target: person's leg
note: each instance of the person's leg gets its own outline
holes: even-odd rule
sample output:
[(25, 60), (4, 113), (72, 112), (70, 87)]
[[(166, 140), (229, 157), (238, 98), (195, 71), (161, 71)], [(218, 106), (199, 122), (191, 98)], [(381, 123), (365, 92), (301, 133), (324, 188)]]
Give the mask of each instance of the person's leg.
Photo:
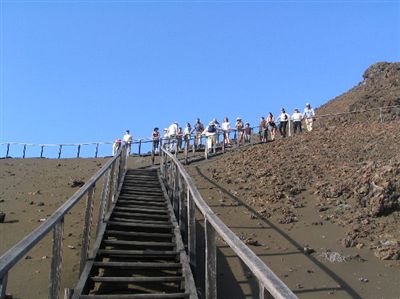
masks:
[(287, 122), (285, 122), (287, 121), (283, 122), (283, 127), (282, 125), (283, 129), (282, 127), (283, 134), (283, 137), (286, 137), (287, 129)]

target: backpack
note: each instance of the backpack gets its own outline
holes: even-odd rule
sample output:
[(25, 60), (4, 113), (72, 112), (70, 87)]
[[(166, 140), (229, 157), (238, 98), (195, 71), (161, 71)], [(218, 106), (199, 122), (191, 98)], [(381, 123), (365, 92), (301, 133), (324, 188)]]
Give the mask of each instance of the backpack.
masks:
[(216, 132), (216, 128), (215, 124), (210, 125), (208, 126), (208, 130), (206, 130), (210, 133), (215, 133)]

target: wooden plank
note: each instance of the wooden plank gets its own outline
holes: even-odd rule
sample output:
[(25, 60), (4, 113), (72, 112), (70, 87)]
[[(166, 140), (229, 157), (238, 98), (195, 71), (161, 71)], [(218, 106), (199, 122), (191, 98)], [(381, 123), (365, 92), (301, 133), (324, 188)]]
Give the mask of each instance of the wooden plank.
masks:
[(188, 204), (187, 209), (188, 209), (187, 213), (188, 217), (187, 216), (188, 224), (187, 238), (188, 242), (188, 256), (190, 264), (193, 270), (196, 269), (196, 263), (197, 265), (196, 258), (196, 227), (195, 208), (196, 208), (194, 200), (191, 197), (190, 189), (188, 187), (187, 190), (187, 202)]
[(99, 255), (103, 256), (106, 255), (130, 255), (151, 256), (155, 256), (159, 257), (170, 256), (175, 256), (179, 253), (176, 251), (172, 251), (148, 250), (122, 250), (106, 249), (102, 249), (98, 251)]
[(167, 214), (167, 212), (168, 212), (166, 208), (149, 208), (148, 206), (132, 205), (126, 205), (126, 204), (121, 206), (119, 201), (119, 207), (124, 207), (133, 209), (130, 211), (138, 211), (143, 212), (154, 213)]
[(152, 282), (180, 282), (184, 280), (184, 277), (180, 276), (167, 276), (155, 277), (157, 276), (151, 277), (114, 277), (94, 276), (96, 277), (91, 277), (90, 279), (95, 282), (114, 282), (118, 283), (119, 282), (134, 283), (147, 282), (145, 283)]
[(156, 293), (152, 294), (128, 294), (106, 295), (82, 295), (78, 298), (80, 299), (174, 299), (185, 298), (189, 298), (189, 294), (187, 293)]
[(106, 221), (109, 225), (122, 226), (128, 227), (147, 228), (161, 228), (168, 229), (172, 228), (172, 225), (168, 225), (150, 224), (146, 224), (138, 222), (134, 223), (121, 222), (111, 221)]
[(169, 219), (168, 215), (147, 214), (139, 213), (121, 212), (117, 212), (120, 211), (127, 211), (123, 208), (118, 208), (117, 206), (114, 210), (113, 215), (123, 216), (127, 216), (139, 218), (143, 218), (160, 219)]
[(94, 262), (94, 266), (96, 267), (103, 268), (115, 268), (113, 267), (124, 269), (177, 269), (182, 267), (183, 266), (179, 263), (155, 262)]
[(206, 218), (204, 223), (205, 227), (205, 284), (206, 294), (205, 299), (217, 299), (217, 272), (216, 265), (217, 267), (216, 254), (216, 247), (215, 230)]
[(92, 220), (94, 204), (93, 195), (94, 197), (94, 186), (93, 186), (89, 188), (87, 196), (85, 215), (85, 220), (82, 238), (82, 244), (80, 258), (80, 273), (82, 273), (85, 264), (88, 256), (88, 252), (90, 243), (90, 236), (91, 232)]
[(103, 240), (103, 244), (112, 245), (122, 245), (141, 246), (161, 247), (172, 247), (176, 245), (172, 242), (160, 242), (140, 241), (135, 241), (115, 240)]
[(172, 224), (168, 221), (163, 221), (149, 220), (133, 219), (117, 217), (112, 217), (111, 220), (113, 221), (120, 222), (133, 223), (148, 224), (152, 224), (169, 225)]
[(62, 252), (63, 237), (64, 225), (64, 219), (62, 218), (55, 226), (53, 232), (53, 240), (52, 257), (50, 275), (49, 299), (58, 299), (59, 296), (61, 277)]
[(0, 299), (5, 299), (6, 297), (6, 292), (8, 280), (8, 273), (6, 273), (0, 280)]
[(125, 236), (138, 237), (138, 236), (154, 238), (169, 238), (173, 236), (173, 234), (171, 233), (162, 233), (142, 232), (132, 232), (128, 231), (110, 230), (106, 230), (105, 233), (105, 235), (116, 235)]

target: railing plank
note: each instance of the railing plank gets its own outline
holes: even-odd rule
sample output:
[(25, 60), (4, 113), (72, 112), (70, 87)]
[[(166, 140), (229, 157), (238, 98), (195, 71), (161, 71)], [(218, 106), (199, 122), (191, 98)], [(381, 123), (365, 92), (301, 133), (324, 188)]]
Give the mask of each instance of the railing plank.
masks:
[(205, 268), (205, 279), (206, 299), (217, 299), (217, 271), (216, 266), (217, 268), (216, 253), (216, 244), (215, 231), (213, 227), (206, 218), (205, 221), (205, 263), (206, 261)]
[(63, 238), (64, 226), (64, 218), (60, 218), (62, 219), (54, 226), (53, 233), (53, 240), (52, 257), (50, 275), (49, 299), (58, 299), (59, 295), (61, 278), (62, 251)]

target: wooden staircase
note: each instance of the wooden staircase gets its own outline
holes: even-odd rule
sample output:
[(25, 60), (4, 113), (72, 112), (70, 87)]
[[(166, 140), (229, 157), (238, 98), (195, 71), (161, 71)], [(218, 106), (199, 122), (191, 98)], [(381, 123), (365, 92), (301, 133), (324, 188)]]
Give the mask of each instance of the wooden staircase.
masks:
[(197, 298), (195, 285), (173, 210), (164, 187), (159, 177), (157, 170), (151, 169), (147, 170), (127, 170), (120, 194), (110, 214), (106, 217), (97, 242), (94, 247), (94, 253), (92, 258), (88, 260), (83, 270), (78, 284), (74, 290), (72, 298), (91, 299), (106, 299), (123, 298), (127, 299), (186, 298)]

